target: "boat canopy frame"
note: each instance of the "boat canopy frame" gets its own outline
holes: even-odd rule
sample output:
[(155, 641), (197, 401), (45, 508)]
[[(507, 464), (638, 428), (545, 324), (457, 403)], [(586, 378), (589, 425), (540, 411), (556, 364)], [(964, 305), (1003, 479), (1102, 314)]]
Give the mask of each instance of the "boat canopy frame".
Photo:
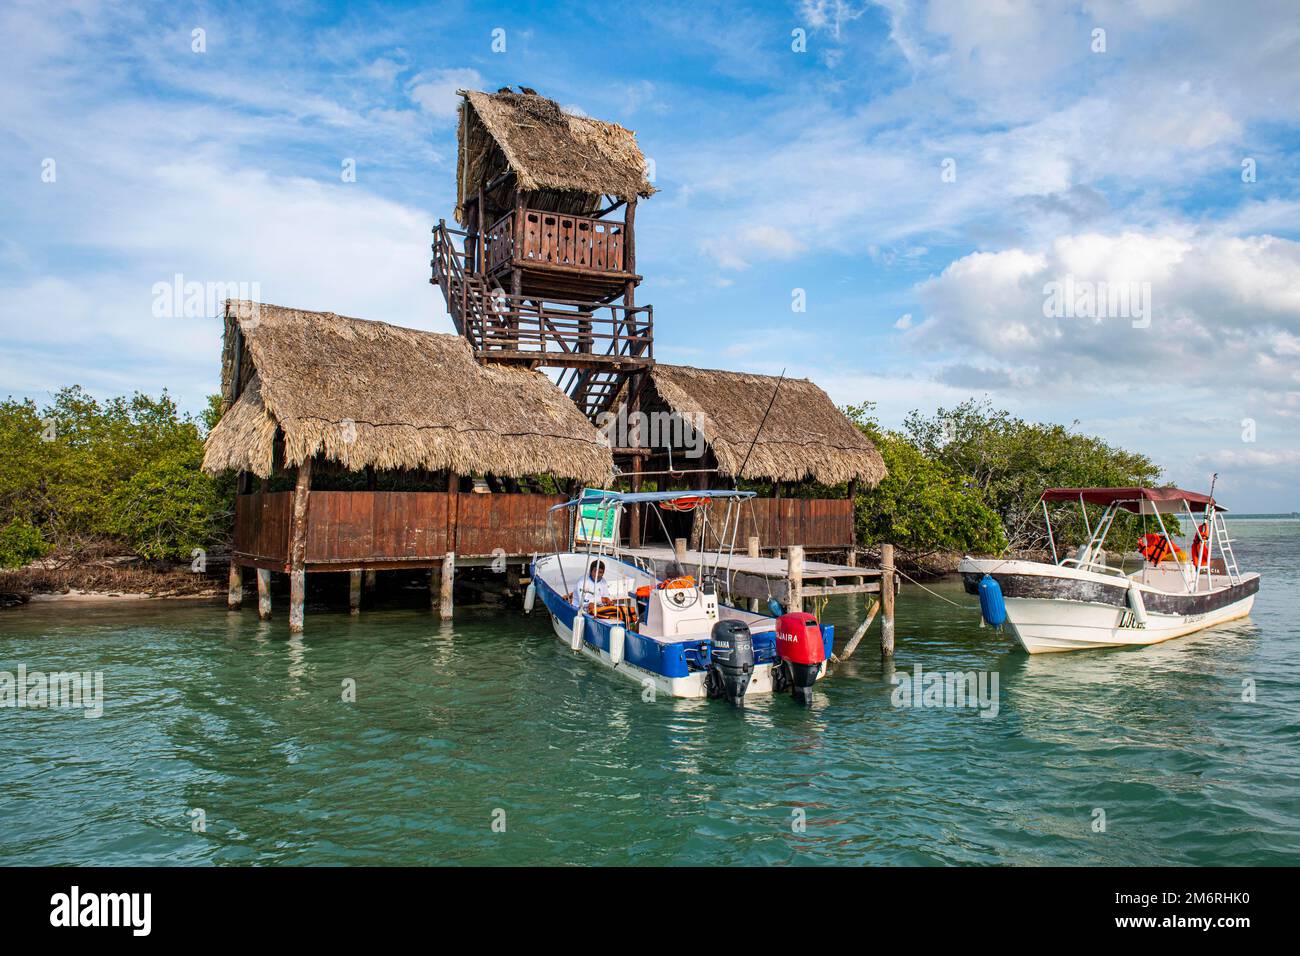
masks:
[[(703, 489), (689, 491), (619, 492), (610, 490), (590, 491), (569, 501), (557, 504), (548, 509), (547, 524), (554, 554), (559, 555), (564, 550), (577, 554), (577, 516), (579, 507), (594, 506), (600, 513), (615, 509), (617, 527), (621, 522), (623, 509), (629, 505), (692, 501), (691, 511), (703, 501), (721, 500), (727, 503), (720, 531), (715, 532), (718, 548), (706, 549), (711, 521), (707, 507), (702, 513), (703, 520), (699, 535), (699, 560), (693, 564), (702, 578), (708, 573), (715, 579), (725, 581), (728, 600), (732, 573), (731, 562), (741, 521), (741, 504), (748, 502), (751, 525), (757, 534), (757, 522), (752, 503), (758, 492), (735, 489)], [(636, 555), (626, 553), (616, 534), (613, 541), (585, 539), (587, 563), (605, 557), (631, 564), (650, 574), (655, 574), (653, 567)], [(556, 534), (555, 512), (569, 510), (574, 515), (566, 522), (572, 549), (561, 549)], [(673, 555), (678, 575), (686, 575), (688, 566), (673, 548)], [(672, 547), (672, 539), (658, 507), (655, 512), (668, 545)], [(561, 582), (566, 591), (570, 590), (560, 561)], [(721, 567), (724, 552), (727, 566)]]
[[(1178, 558), (1176, 550), (1172, 555), (1187, 593), (1195, 593), (1199, 587), (1201, 575), (1205, 573), (1207, 590), (1215, 588), (1212, 561), (1216, 544), (1223, 562), (1225, 575), (1232, 586), (1238, 584), (1241, 577), (1222, 514), (1227, 510), (1218, 505), (1212, 496), (1173, 488), (1135, 488), (1053, 488), (1045, 490), (1040, 497), (1054, 564), (1064, 567), (1072, 565), (1080, 570), (1125, 576), (1123, 570), (1103, 563), (1100, 558), (1105, 541), (1120, 510), (1155, 518), (1161, 534), (1167, 542), (1174, 542), (1163, 521), (1165, 513), (1187, 518), (1191, 521), (1186, 561)], [(1077, 501), (1088, 537), (1072, 557), (1060, 558), (1052, 526), (1048, 502)], [(1205, 550), (1200, 562), (1191, 560), (1191, 542), (1200, 532), (1201, 527), (1205, 528)], [(1094, 526), (1089, 521), (1086, 504), (1102, 506), (1104, 510)], [(1199, 519), (1192, 505), (1202, 505), (1204, 509)]]

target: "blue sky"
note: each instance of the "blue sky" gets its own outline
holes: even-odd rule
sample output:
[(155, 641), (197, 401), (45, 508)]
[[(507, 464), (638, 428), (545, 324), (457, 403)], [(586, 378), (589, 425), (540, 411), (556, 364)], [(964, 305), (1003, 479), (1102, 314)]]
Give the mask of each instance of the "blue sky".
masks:
[[(654, 303), (660, 360), (812, 377), (839, 402), (877, 401), (883, 422), (979, 396), (1033, 420), (1066, 422), (1156, 458), (1172, 481), (1201, 488), (1217, 470), (1224, 502), (1240, 510), (1300, 510), (1300, 15), (1294, 3), (1174, 0), (1054, 2), (659, 4), (76, 4), (6, 2), (0, 8), (0, 392), (41, 400), (74, 381), (101, 395), (167, 388), (190, 410), (217, 388), (220, 326), (214, 314), (158, 317), (152, 307), (157, 282), (256, 282), (264, 301), (446, 331), (451, 328), (428, 274), (429, 227), (454, 205), (456, 88), (528, 84), (569, 108), (635, 128), (661, 191), (638, 211), (639, 302)], [(1047, 315), (1047, 286), (1065, 281), (1149, 289), (1148, 323), (1119, 314)], [(794, 289), (805, 291), (807, 311), (791, 311)], [(356, 182), (339, 175), (346, 159), (355, 160)], [(493, 52), (493, 30), (504, 30), (505, 52)]]

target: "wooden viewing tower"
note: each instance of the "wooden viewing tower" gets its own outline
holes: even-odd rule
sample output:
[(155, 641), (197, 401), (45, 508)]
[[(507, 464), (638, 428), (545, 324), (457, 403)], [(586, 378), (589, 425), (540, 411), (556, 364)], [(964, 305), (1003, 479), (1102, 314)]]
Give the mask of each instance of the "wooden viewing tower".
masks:
[[(879, 572), (803, 560), (804, 551), (855, 553), (854, 496), (886, 474), (881, 454), (811, 381), (654, 363), (652, 307), (638, 304), (635, 223), (638, 201), (653, 194), (633, 133), (615, 124), (566, 113), (553, 101), (526, 89), (460, 93), (456, 228), (442, 219), (433, 230), (431, 279), (444, 297), (457, 334), (434, 333), (330, 313), (235, 300), (226, 303), (222, 359), (223, 415), (206, 440), (204, 470), (239, 473), (231, 549), (229, 606), (241, 606), (244, 570), (256, 570), (259, 617), (271, 616), (271, 574), (289, 575), (289, 630), (302, 631), (308, 578), (348, 575), (348, 605), (354, 613), (383, 573), (427, 573), (431, 605), (450, 618), (457, 566), (520, 580), (533, 556), (558, 544), (547, 515), (585, 487), (708, 487), (746, 482), (766, 489), (743, 541), (750, 594), (784, 588), (790, 600), (879, 590)], [(645, 540), (650, 516), (635, 505), (620, 536), (647, 561), (661, 560), (668, 543)], [(697, 513), (670, 516), (673, 545), (698, 545), (706, 527)], [(627, 423), (619, 434), (601, 434), (606, 412)]]
[(653, 309), (637, 305), (635, 293), (641, 278), (636, 269), (635, 220), (638, 199), (655, 193), (645, 176), (645, 161), (632, 132), (613, 124), (564, 112), (558, 104), (523, 86), (519, 93), (503, 88), (494, 94), (461, 90), (456, 218), (464, 229), (449, 227), (444, 219), (434, 228), (431, 281), (441, 289), (457, 332), (467, 338), (478, 361), (559, 370), (558, 385), (594, 422), (630, 383), (637, 393), (637, 373), (653, 365)]

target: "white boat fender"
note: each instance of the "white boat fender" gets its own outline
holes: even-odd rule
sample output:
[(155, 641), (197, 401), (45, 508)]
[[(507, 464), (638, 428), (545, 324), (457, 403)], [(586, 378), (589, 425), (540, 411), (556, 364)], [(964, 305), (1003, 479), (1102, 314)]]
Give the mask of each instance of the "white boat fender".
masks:
[(625, 628), (621, 626), (615, 626), (611, 628), (609, 641), (610, 645), (610, 658), (612, 664), (617, 665), (623, 661), (625, 646)]
[(529, 614), (532, 612), (535, 603), (536, 595), (536, 588), (534, 583), (530, 582), (526, 590), (523, 603), (523, 607), (524, 613)]
[(585, 620), (584, 615), (579, 611), (575, 616), (572, 631), (570, 646), (573, 651), (579, 651), (582, 645)]
[(1127, 602), (1137, 626), (1145, 628), (1148, 622), (1147, 614), (1141, 592), (1131, 580), (1127, 592)]

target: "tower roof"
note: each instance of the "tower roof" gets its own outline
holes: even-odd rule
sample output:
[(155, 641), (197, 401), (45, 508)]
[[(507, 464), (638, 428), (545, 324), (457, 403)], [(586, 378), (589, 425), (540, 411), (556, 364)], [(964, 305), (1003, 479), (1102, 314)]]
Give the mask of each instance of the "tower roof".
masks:
[(634, 133), (616, 124), (566, 112), (555, 101), (532, 92), (517, 93), (504, 89), (496, 93), (460, 90), (464, 100), (460, 110), (458, 172), (457, 219), (463, 222), (463, 207), (468, 198), (503, 172), (513, 171), (522, 190), (573, 194), (585, 212), (597, 208), (603, 194), (627, 201), (636, 196), (648, 197), (656, 191), (646, 178), (644, 156), (637, 144)]

